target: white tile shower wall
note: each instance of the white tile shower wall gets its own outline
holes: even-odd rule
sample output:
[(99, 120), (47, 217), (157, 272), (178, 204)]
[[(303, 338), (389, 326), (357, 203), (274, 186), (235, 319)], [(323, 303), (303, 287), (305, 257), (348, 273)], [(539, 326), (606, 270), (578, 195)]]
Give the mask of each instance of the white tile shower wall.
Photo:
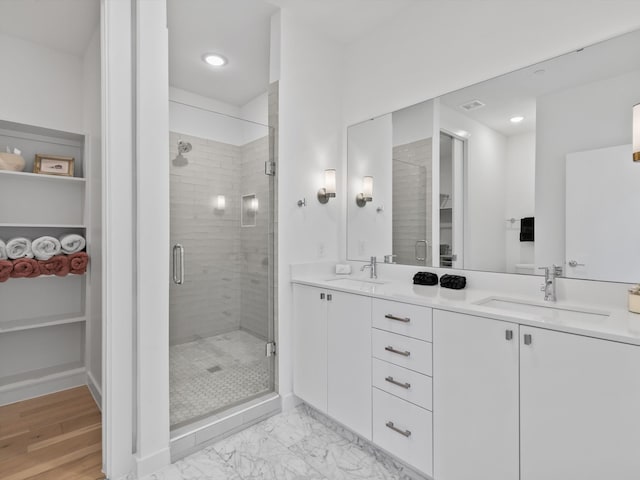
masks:
[[(210, 336), (237, 329), (240, 325), (241, 280), (238, 274), (242, 265), (240, 247), (240, 205), (241, 147), (172, 132), (170, 136), (170, 155), (173, 160), (177, 154), (177, 144), (179, 140), (190, 142), (194, 149), (183, 155), (189, 160), (186, 166), (171, 165), (171, 245), (181, 243), (185, 249), (185, 276), (183, 285), (171, 284), (170, 299), (170, 337), (173, 344), (191, 340), (198, 336)], [(226, 205), (224, 211), (215, 211), (212, 202), (217, 195), (225, 195)]]
[(428, 138), (393, 147), (393, 252), (396, 256), (395, 261), (402, 264), (414, 264), (431, 265), (430, 253), (420, 249), (420, 254), (425, 253), (426, 261), (420, 262), (416, 261), (416, 240), (430, 240), (432, 235), (431, 219), (432, 205), (432, 195), (427, 195), (427, 191), (431, 192), (432, 174), (432, 139)]
[(241, 227), (240, 234), (241, 272), (240, 277), (241, 287), (241, 308), (240, 327), (265, 340), (268, 336), (268, 266), (268, 257), (269, 195), (269, 178), (264, 173), (264, 162), (269, 159), (269, 140), (268, 136), (253, 141), (241, 147), (241, 172), (240, 181), (241, 195), (250, 194), (255, 194), (258, 201), (258, 210), (254, 227)]

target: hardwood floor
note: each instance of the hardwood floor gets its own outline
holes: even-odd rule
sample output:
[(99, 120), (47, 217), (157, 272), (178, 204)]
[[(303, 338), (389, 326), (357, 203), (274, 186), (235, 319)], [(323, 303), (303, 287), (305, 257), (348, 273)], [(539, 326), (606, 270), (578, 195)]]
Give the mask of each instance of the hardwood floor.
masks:
[(76, 388), (0, 407), (0, 479), (5, 480), (91, 480), (104, 479), (101, 469), (102, 460), (101, 429), (101, 414), (87, 387)]

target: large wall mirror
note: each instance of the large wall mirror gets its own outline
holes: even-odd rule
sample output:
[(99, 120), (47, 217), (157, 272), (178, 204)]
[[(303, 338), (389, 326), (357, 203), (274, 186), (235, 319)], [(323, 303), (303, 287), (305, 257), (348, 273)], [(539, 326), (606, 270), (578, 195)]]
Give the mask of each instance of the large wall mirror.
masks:
[(640, 102), (640, 30), (366, 121), (348, 128), (348, 197), (347, 252), (349, 260), (367, 260), (372, 256), (394, 255), (395, 263), (499, 272), (534, 274), (538, 266), (561, 264), (567, 277), (635, 283), (640, 277), (640, 163), (632, 161), (632, 108)]

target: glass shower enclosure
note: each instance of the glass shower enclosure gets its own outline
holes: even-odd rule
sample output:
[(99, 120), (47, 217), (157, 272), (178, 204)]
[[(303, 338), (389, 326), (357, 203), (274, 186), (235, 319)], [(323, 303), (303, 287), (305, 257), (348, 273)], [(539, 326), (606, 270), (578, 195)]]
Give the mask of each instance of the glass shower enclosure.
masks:
[[(272, 160), (272, 136), (267, 126), (200, 109), (200, 120), (189, 129), (187, 123), (178, 131), (170, 131), (171, 246), (170, 259), (172, 273), (170, 292), (170, 408), (171, 428), (176, 429), (211, 416), (229, 408), (259, 397), (274, 390), (274, 357), (268, 354), (273, 341), (273, 300), (274, 252), (273, 243), (274, 181), (267, 168)], [(170, 106), (177, 111), (192, 107), (174, 103)]]

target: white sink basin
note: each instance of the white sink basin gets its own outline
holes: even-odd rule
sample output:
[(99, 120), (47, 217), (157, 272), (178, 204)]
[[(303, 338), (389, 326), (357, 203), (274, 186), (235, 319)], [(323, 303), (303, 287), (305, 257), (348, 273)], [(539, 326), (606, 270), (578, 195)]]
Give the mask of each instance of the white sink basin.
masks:
[(607, 320), (609, 313), (574, 307), (557, 306), (551, 304), (531, 302), (523, 300), (498, 297), (489, 297), (476, 302), (477, 305), (510, 312), (530, 315), (547, 322), (562, 323), (572, 323), (597, 322)]
[(386, 284), (387, 282), (371, 279), (338, 278), (331, 278), (326, 281), (341, 287), (348, 288), (356, 289), (366, 291), (373, 291), (377, 285), (378, 286)]

